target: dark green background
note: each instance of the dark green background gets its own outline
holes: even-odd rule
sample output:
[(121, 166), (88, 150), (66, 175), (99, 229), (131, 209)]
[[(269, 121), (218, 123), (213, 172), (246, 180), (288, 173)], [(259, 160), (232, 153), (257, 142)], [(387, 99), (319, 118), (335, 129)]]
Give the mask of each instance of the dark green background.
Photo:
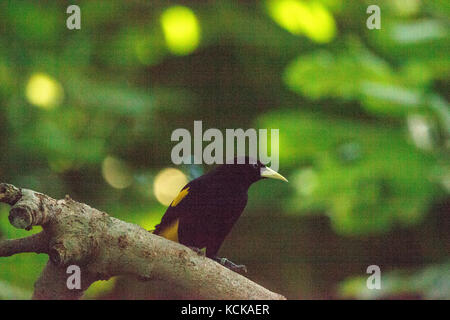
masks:
[[(450, 5), (444, 0), (346, 1), (342, 0), (220, 1), (171, 2), (165, 1), (75, 1), (81, 7), (81, 30), (66, 29), (68, 1), (0, 1), (0, 180), (61, 198), (66, 194), (119, 218), (151, 228), (166, 210), (153, 195), (153, 180), (160, 170), (172, 166), (170, 133), (179, 127), (193, 131), (193, 120), (203, 120), (203, 128), (275, 128), (280, 130), (280, 172), (290, 180), (289, 185), (276, 181), (262, 181), (251, 187), (247, 209), (219, 253), (250, 268), (247, 277), (292, 299), (317, 298), (450, 298), (449, 193), (450, 188), (449, 153), (450, 115), (448, 102), (450, 66), (448, 28)], [(0, 260), (0, 299), (29, 298), (36, 278), (48, 258), (44, 255), (24, 254)], [(189, 293), (175, 292), (161, 283), (141, 283), (128, 278), (97, 283), (86, 295), (90, 298), (158, 298), (189, 297)], [(174, 5), (183, 5), (199, 24), (199, 45), (188, 42), (186, 52), (174, 52), (167, 43), (160, 17)], [(39, 74), (63, 94), (51, 105), (36, 105), (27, 94), (31, 79)], [(119, 165), (114, 167), (129, 179), (125, 189), (116, 189), (106, 182), (101, 170), (106, 157), (113, 157)], [(7, 206), (0, 206), (0, 237), (13, 238), (29, 234), (8, 225)], [(381, 266), (382, 290), (366, 289), (366, 267), (373, 264)], [(366, 29), (367, 6), (374, 3), (381, 7), (381, 30)], [(181, 166), (190, 178), (210, 168)]]

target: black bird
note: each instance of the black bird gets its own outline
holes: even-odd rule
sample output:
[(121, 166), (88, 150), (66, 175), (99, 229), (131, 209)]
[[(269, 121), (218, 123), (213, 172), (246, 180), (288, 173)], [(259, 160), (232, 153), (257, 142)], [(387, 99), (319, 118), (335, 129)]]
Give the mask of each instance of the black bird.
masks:
[(221, 245), (246, 206), (248, 197), (247, 193), (249, 188), (254, 182), (266, 178), (280, 179), (287, 182), (288, 180), (275, 171), (265, 166), (261, 162), (248, 157), (234, 158), (233, 164), (223, 164), (210, 172), (190, 182), (182, 188), (179, 194), (172, 202), (166, 211), (160, 223), (155, 228), (153, 233), (187, 246), (199, 252), (203, 252), (206, 256), (215, 260), (233, 270), (238, 272), (246, 270), (245, 266), (235, 264), (224, 258), (218, 258), (216, 255)]

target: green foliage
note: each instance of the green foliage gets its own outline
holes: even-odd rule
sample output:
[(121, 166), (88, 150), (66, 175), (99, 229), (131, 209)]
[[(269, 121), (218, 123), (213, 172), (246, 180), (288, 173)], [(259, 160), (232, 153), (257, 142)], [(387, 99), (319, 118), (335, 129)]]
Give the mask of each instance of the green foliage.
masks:
[(402, 129), (379, 126), (369, 123), (318, 116), (312, 113), (298, 112), (279, 112), (266, 114), (261, 120), (260, 127), (280, 128), (281, 149), (287, 151), (279, 161), (296, 167), (291, 179), (296, 192), (294, 197), (286, 200), (286, 209), (293, 212), (319, 210), (328, 214), (338, 232), (364, 234), (374, 232), (385, 232), (398, 223), (407, 225), (417, 223), (422, 218), (438, 191), (435, 183), (430, 178), (435, 161), (434, 157), (423, 153), (407, 142)]
[[(274, 128), (280, 130), (280, 170), (291, 182), (285, 185), (261, 182), (251, 189), (246, 214), (253, 215), (268, 211), (279, 219), (324, 215), (329, 217), (335, 234), (356, 237), (379, 236), (397, 228), (420, 229), (429, 218), (432, 208), (448, 197), (450, 188), (449, 145), (450, 133), (448, 33), (448, 1), (389, 0), (379, 1), (298, 0), (239, 3), (233, 1), (191, 2), (186, 19), (199, 26), (189, 31), (195, 42), (167, 43), (169, 27), (162, 28), (161, 16), (171, 5), (164, 1), (77, 1), (82, 11), (82, 30), (69, 31), (66, 27), (66, 2), (0, 1), (0, 125), (3, 137), (0, 141), (0, 180), (47, 193), (56, 198), (69, 194), (74, 198), (150, 229), (158, 222), (165, 209), (154, 196), (154, 179), (160, 170), (170, 166), (171, 132), (178, 128), (192, 129), (193, 120), (203, 120), (205, 128)], [(0, 260), (0, 298), (27, 297), (47, 257), (27, 254)], [(125, 169), (131, 184), (124, 189), (114, 188), (105, 178), (104, 161), (113, 158)], [(367, 5), (376, 3), (382, 8), (382, 30), (370, 30), (365, 27)], [(12, 229), (7, 220), (7, 207), (2, 205), (0, 215), (0, 238), (17, 238), (30, 233)], [(111, 281), (92, 289), (89, 297), (94, 297), (111, 287)], [(207, 169), (182, 167), (186, 174)], [(287, 287), (291, 281), (287, 275), (280, 286)], [(296, 270), (299, 266), (293, 263), (287, 269)], [(434, 234), (434, 228), (427, 225), (427, 232)], [(294, 244), (305, 239), (289, 239)]]
[(411, 272), (393, 271), (381, 275), (381, 289), (368, 290), (366, 285), (367, 277), (352, 277), (345, 280), (339, 287), (340, 295), (345, 298), (369, 299), (406, 298), (415, 298), (419, 296), (428, 299), (439, 299), (446, 300), (450, 295), (450, 288), (448, 284), (450, 281), (450, 265), (448, 261), (444, 263), (430, 266), (420, 271)]

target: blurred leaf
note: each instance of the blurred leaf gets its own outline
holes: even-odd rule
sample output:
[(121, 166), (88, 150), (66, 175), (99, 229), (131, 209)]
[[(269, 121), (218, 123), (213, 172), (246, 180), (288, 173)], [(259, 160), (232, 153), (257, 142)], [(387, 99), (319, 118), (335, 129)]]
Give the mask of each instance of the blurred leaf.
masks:
[(0, 281), (0, 300), (27, 300), (31, 298), (32, 296), (32, 292), (23, 289), (18, 287), (16, 287), (5, 281)]
[(102, 295), (105, 295), (111, 291), (114, 287), (116, 283), (117, 277), (114, 277), (107, 280), (96, 281), (84, 292), (83, 299), (88, 300), (101, 298)]
[(141, 89), (136, 88), (129, 83), (102, 83), (98, 81), (93, 81), (83, 78), (72, 76), (68, 82), (69, 89), (69, 93), (74, 100), (86, 105), (97, 108), (99, 112), (111, 112), (122, 115), (135, 115), (143, 113), (145, 110), (152, 109), (154, 105), (152, 96), (147, 92)]
[(346, 100), (358, 98), (360, 91), (360, 86), (363, 81), (394, 81), (394, 76), (388, 64), (379, 58), (362, 49), (351, 49), (335, 54), (325, 51), (319, 51), (309, 54), (300, 56), (288, 65), (284, 74), (284, 80), (290, 89), (298, 93), (315, 100), (328, 97), (341, 98)]
[(286, 209), (292, 212), (316, 210), (324, 211), (329, 215), (336, 230), (343, 233), (361, 234), (386, 231), (398, 223), (409, 225), (421, 221), (425, 212), (439, 192), (439, 188), (432, 180), (433, 157), (423, 154), (408, 143), (401, 129), (385, 127), (338, 118), (330, 118), (311, 113), (293, 112), (280, 112), (263, 115), (258, 122), (260, 127), (280, 129), (280, 162), (284, 168), (288, 166), (294, 169), (293, 181), (296, 194), (286, 203)]
[(381, 273), (381, 289), (377, 289), (369, 290), (366, 285), (367, 277), (351, 277), (342, 282), (339, 287), (339, 293), (342, 298), (373, 299), (383, 299), (390, 298), (397, 299), (403, 297), (411, 297), (415, 298), (418, 296), (424, 299), (439, 299), (446, 300), (450, 299), (450, 264), (448, 262), (440, 264), (431, 265), (413, 273), (402, 270), (392, 271), (385, 274)]
[[(58, 34), (62, 31), (65, 26), (64, 11), (58, 11), (58, 8), (53, 4), (47, 3), (45, 7), (41, 4), (31, 1), (3, 1), (0, 7), (0, 11), (4, 13), (7, 20), (10, 24), (9, 30), (13, 30), (17, 36), (24, 40), (36, 44), (43, 44), (48, 45), (54, 43), (58, 40)], [(57, 26), (61, 23), (61, 27)]]

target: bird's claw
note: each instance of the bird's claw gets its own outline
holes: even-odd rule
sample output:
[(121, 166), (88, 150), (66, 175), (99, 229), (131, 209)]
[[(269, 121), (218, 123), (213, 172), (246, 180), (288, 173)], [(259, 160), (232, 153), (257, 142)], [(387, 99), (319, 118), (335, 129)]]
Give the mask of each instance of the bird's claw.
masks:
[(201, 248), (201, 249), (197, 247), (190, 246), (189, 248), (195, 252), (199, 255), (205, 257), (206, 255), (206, 248)]
[(248, 272), (247, 267), (244, 265), (239, 265), (234, 263), (226, 258), (222, 258), (216, 257), (215, 259), (218, 263), (231, 270), (240, 274), (244, 274)]

